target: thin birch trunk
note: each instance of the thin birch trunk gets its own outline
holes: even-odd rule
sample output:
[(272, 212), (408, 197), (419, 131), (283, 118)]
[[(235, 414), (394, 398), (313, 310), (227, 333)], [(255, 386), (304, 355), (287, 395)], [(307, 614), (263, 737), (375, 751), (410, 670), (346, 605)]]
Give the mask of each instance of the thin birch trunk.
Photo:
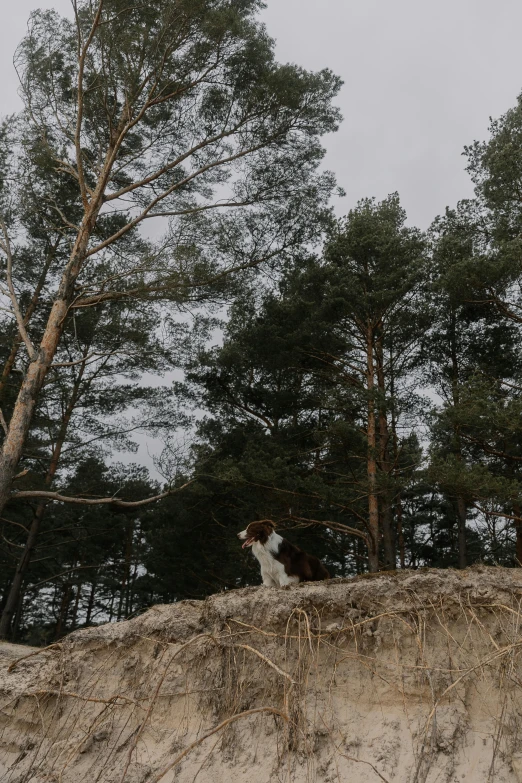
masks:
[[(401, 492), (398, 490), (395, 500), (396, 526), (396, 531), (398, 550), (400, 569), (406, 568), (405, 557), (405, 546), (403, 524), (403, 512)], [(398, 471), (398, 464), (399, 452), (396, 417), (394, 398), (395, 398), (393, 363), (391, 363), (390, 382), (390, 391), (392, 400), (391, 413), (391, 435), (393, 447), (393, 457), (394, 471)]]
[(94, 603), (96, 591), (96, 585), (97, 587), (95, 576), (91, 584), (91, 588), (88, 601), (86, 616), (85, 622), (85, 626), (87, 626), (91, 623), (92, 611), (94, 607)]
[(66, 582), (63, 586), (62, 598), (54, 637), (55, 641), (61, 638), (66, 629), (67, 619), (70, 604), (72, 588), (72, 584), (70, 582)]
[[(378, 389), (380, 401), (379, 406), (379, 456), (380, 468), (386, 481), (390, 478), (391, 468), (389, 457), (389, 443), (390, 437), (386, 409), (386, 385), (384, 369), (384, 359), (382, 325), (381, 327), (375, 345)], [(392, 571), (396, 566), (396, 553), (395, 532), (393, 528), (392, 510), (389, 490), (385, 488), (380, 495), (382, 532), (384, 555), (384, 568)]]
[(75, 600), (71, 617), (71, 630), (75, 630), (77, 623), (77, 618), (79, 606), (82, 590), (83, 585), (81, 581), (77, 584)]
[(22, 618), (24, 606), (24, 602), (25, 594), (23, 589), (20, 594), (16, 610), (13, 624), (12, 637), (12, 641), (15, 642), (17, 641), (19, 634), (18, 634)]
[(467, 517), (466, 505), (463, 497), (459, 495), (457, 498), (458, 533), (458, 559), (459, 569), (465, 569), (467, 566), (467, 549), (466, 526), (466, 515)]
[(379, 568), (378, 550), (379, 546), (379, 514), (377, 488), (376, 432), (375, 397), (375, 372), (373, 350), (374, 337), (372, 324), (368, 322), (366, 330), (367, 364), (366, 372), (367, 378), (368, 406), (367, 439), (367, 468), (368, 490), (368, 559), (370, 572), (377, 572)]
[[(467, 566), (467, 546), (466, 527), (467, 509), (465, 499), (459, 492), (456, 497), (456, 504), (458, 528), (458, 565), (459, 569), (465, 569)], [(452, 310), (450, 324), (450, 344), (452, 368), (452, 393), (453, 403), (456, 407), (459, 403), (459, 390), (458, 385), (459, 381), (457, 349), (456, 324), (455, 312)], [(462, 463), (462, 450), (459, 425), (457, 423), (454, 427), (454, 452), (457, 460)]]
[(522, 512), (520, 504), (513, 504), (514, 517), (514, 525), (516, 537), (515, 547), (516, 547), (515, 553), (516, 565), (522, 568)]

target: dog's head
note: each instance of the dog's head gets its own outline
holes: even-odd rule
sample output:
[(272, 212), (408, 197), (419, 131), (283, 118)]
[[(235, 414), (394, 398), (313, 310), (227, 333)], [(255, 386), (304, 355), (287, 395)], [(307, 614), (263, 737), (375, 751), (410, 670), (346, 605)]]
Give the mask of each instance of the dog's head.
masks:
[(271, 520), (264, 520), (251, 522), (246, 529), (238, 533), (238, 538), (244, 541), (242, 548), (251, 547), (253, 543), (258, 542), (264, 545), (276, 527)]

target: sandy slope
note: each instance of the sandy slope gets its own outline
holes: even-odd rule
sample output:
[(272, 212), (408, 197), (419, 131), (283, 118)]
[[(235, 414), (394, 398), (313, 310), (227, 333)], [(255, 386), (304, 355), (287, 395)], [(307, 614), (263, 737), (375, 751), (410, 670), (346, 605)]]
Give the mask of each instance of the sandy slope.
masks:
[(0, 779), (7, 783), (153, 781), (189, 783), (250, 783), (322, 781), (349, 783), (442, 783), (449, 781), (522, 783), (522, 636), (521, 629), (522, 571), (481, 567), (464, 572), (436, 571), (408, 572), (280, 589), (248, 588), (169, 606), (157, 606), (135, 620), (75, 632), (49, 651), (40, 651), (14, 665), (17, 657), (36, 651), (12, 645), (0, 645)]

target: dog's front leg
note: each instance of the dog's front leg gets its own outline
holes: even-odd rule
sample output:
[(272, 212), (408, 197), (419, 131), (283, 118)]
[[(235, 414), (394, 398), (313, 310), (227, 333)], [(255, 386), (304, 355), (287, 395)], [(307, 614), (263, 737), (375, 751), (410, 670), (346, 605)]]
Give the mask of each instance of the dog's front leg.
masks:
[(263, 586), (272, 587), (277, 587), (278, 585), (271, 575), (271, 574), (267, 572), (262, 570), (261, 573), (262, 578)]
[(279, 586), (284, 587), (284, 586), (288, 586), (299, 583), (299, 577), (295, 576), (289, 576), (286, 574), (282, 574), (284, 575), (280, 575), (280, 579), (278, 587)]

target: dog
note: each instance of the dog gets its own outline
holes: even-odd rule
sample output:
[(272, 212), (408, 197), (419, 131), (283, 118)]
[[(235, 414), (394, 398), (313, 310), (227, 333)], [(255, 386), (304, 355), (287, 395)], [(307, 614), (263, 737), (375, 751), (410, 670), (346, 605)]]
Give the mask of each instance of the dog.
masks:
[(294, 584), (304, 581), (318, 581), (331, 578), (329, 572), (317, 557), (308, 554), (292, 544), (275, 532), (275, 524), (270, 520), (252, 521), (246, 529), (238, 533), (238, 538), (244, 541), (242, 548), (252, 547), (253, 553), (259, 562), (263, 584), (268, 587), (280, 587)]

